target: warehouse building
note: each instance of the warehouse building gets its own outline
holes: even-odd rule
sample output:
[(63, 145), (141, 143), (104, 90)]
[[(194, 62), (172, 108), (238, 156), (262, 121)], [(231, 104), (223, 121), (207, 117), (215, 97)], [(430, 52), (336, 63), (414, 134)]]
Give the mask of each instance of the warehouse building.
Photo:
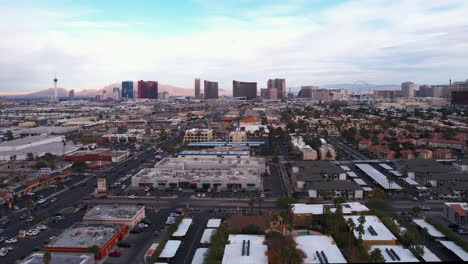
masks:
[(266, 171), (265, 159), (251, 157), (247, 159), (245, 157), (231, 156), (216, 157), (209, 155), (210, 156), (184, 157), (180, 156), (176, 158), (166, 158), (157, 163), (154, 168), (145, 168), (132, 177), (132, 187), (145, 186), (151, 186), (159, 188), (181, 188), (204, 189), (212, 188), (217, 189), (235, 189), (258, 190), (263, 190), (263, 181), (261, 174)]
[(98, 205), (89, 210), (83, 218), (83, 222), (87, 224), (99, 224), (103, 225), (108, 224), (124, 224), (132, 228), (138, 224), (145, 216), (145, 207), (142, 205), (116, 205), (105, 204), (101, 205)]

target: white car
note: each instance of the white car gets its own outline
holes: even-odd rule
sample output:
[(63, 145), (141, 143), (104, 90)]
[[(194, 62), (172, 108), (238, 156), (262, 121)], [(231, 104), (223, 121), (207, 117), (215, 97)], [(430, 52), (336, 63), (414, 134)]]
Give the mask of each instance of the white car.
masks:
[(146, 193), (147, 192), (151, 190), (149, 189), (151, 188), (147, 187), (144, 189)]
[(127, 197), (131, 199), (136, 199), (137, 197), (133, 194)]
[(201, 197), (204, 198), (206, 197), (206, 194), (204, 192)]
[(19, 210), (19, 208), (16, 204), (13, 208), (15, 210)]
[(46, 200), (45, 199), (41, 199), (36, 203), (41, 204), (43, 204)]
[(46, 230), (49, 228), (45, 225), (40, 225), (36, 227), (40, 230)]
[(143, 223), (139, 223), (138, 226), (140, 228), (147, 228), (148, 226), (148, 225)]
[(196, 197), (201, 197), (201, 193), (197, 193)]
[(9, 251), (3, 248), (0, 250), (0, 256), (3, 257), (7, 255)]
[(260, 196), (260, 198), (265, 198), (265, 197), (264, 193), (261, 193)]
[(15, 238), (11, 238), (5, 241), (4, 242), (8, 244), (15, 243), (17, 242), (17, 239)]
[(121, 186), (121, 188), (122, 190), (126, 188), (127, 186), (125, 184)]

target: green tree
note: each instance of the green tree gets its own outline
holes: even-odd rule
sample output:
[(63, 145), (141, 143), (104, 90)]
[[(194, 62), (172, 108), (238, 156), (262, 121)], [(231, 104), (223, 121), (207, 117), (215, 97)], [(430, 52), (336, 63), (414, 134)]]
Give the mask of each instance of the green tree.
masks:
[(276, 202), (276, 203), (279, 208), (283, 210), (287, 210), (289, 209), (291, 204), (296, 203), (296, 199), (285, 196), (281, 197), (279, 197)]
[(44, 252), (43, 257), (42, 259), (44, 264), (50, 264), (52, 260), (52, 256), (50, 252)]
[(370, 193), (371, 197), (376, 198), (383, 198), (384, 196), (384, 191), (379, 188), (373, 188), (371, 192)]
[(7, 141), (13, 140), (14, 138), (13, 134), (11, 130), (8, 130), (5, 134)]
[(72, 168), (81, 169), (86, 167), (86, 162), (84, 160), (78, 159), (74, 161), (73, 160)]
[(385, 262), (385, 258), (384, 258), (380, 249), (379, 248), (375, 248), (370, 254), (370, 258), (371, 262), (376, 263), (383, 263)]
[(46, 162), (42, 161), (38, 161), (35, 165), (34, 167), (37, 169), (45, 168), (48, 167)]
[(29, 161), (33, 161), (34, 159), (34, 154), (32, 153), (27, 153), (27, 158), (25, 158)]
[(87, 252), (94, 254), (94, 257), (97, 258), (99, 257), (100, 253), (100, 247), (96, 245), (93, 245), (87, 248)]

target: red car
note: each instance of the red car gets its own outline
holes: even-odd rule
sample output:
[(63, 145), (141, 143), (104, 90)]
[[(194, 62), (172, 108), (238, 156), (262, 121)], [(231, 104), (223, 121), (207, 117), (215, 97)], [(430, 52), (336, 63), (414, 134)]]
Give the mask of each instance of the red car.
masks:
[(121, 255), (121, 253), (117, 251), (114, 251), (110, 253), (109, 256), (114, 257), (120, 257)]

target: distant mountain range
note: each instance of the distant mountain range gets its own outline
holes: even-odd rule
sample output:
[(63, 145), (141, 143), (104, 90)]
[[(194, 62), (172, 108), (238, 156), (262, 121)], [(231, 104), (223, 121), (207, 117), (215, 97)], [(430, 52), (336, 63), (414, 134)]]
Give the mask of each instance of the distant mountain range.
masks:
[[(0, 96), (4, 96), (10, 98), (24, 99), (35, 98), (51, 98), (54, 94), (54, 88), (48, 88), (48, 89), (30, 92), (8, 93), (0, 93)], [(95, 89), (75, 90), (75, 97), (93, 97), (97, 95), (107, 95), (110, 97), (115, 86), (121, 89), (121, 83), (112, 83), (114, 84), (107, 85), (100, 89)], [(163, 84), (158, 84), (158, 92), (168, 92), (170, 96), (194, 96), (194, 89), (186, 88), (181, 88), (169, 85)], [(57, 91), (59, 97), (68, 97), (69, 90), (62, 88), (58, 88)], [(232, 95), (232, 92), (221, 89), (219, 91), (220, 96), (228, 95)]]

